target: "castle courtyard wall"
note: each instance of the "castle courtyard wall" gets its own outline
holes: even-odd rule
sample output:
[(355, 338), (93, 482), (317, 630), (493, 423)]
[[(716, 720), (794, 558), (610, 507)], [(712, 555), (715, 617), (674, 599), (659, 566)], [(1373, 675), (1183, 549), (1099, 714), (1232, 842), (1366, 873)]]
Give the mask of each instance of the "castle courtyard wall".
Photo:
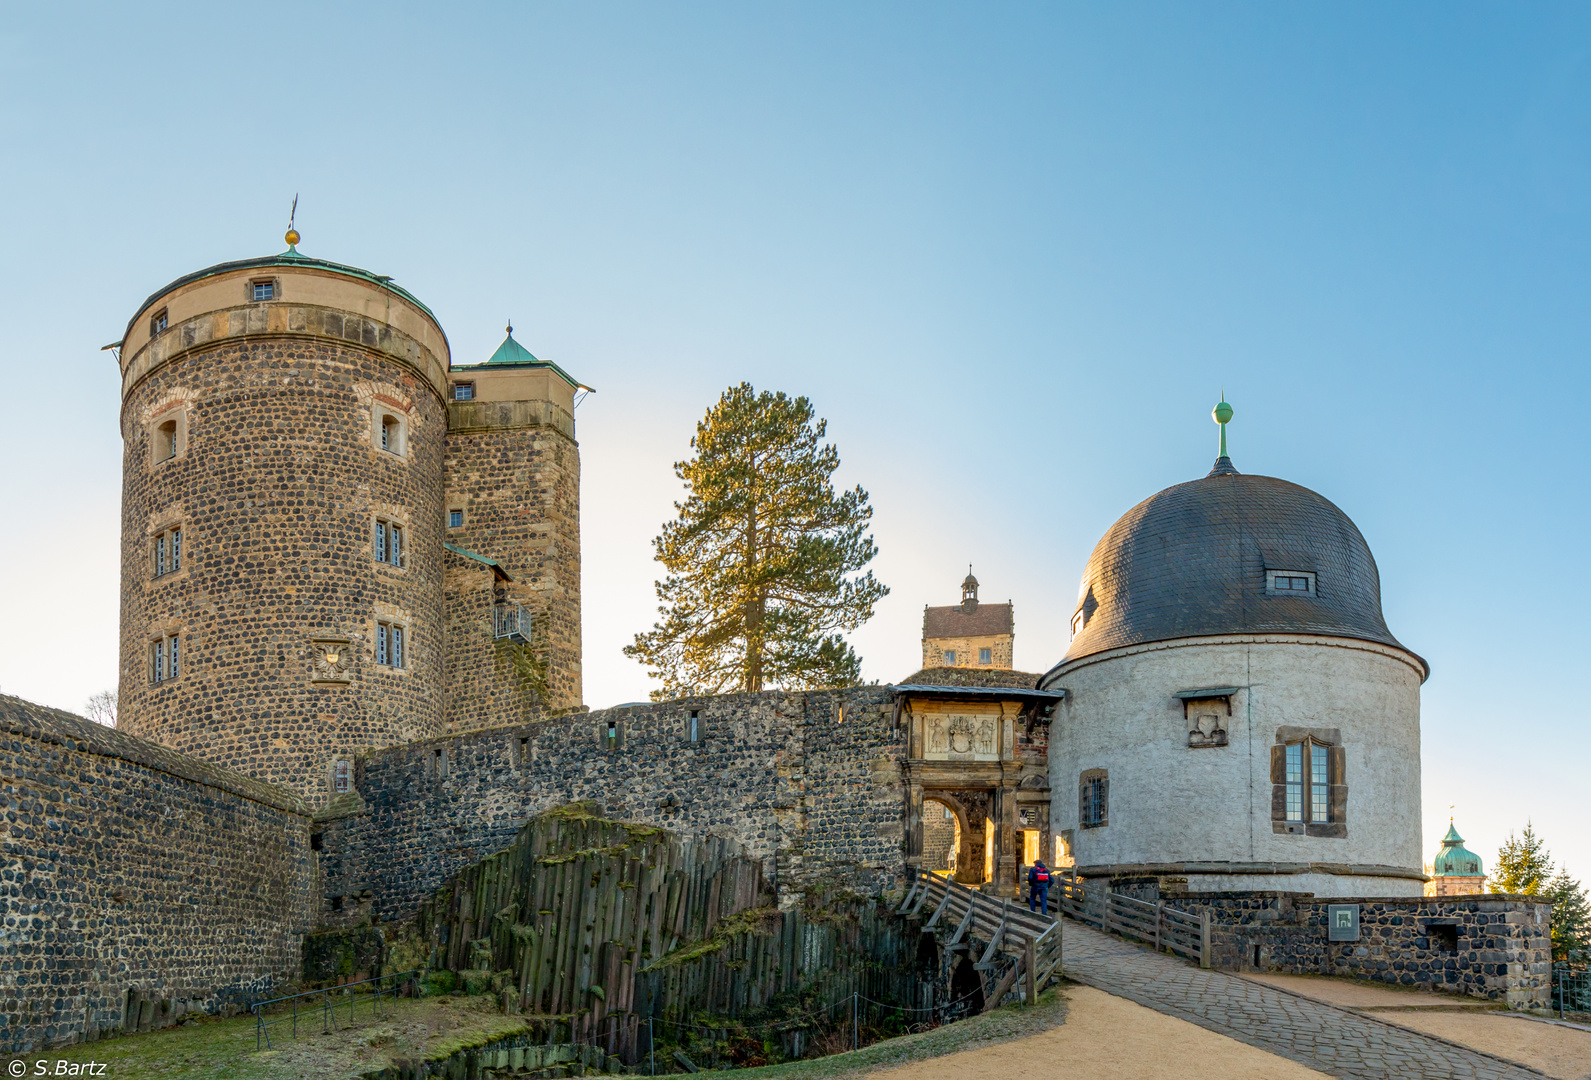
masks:
[(298, 975), (302, 935), (311, 927), (314, 872), (308, 811), (296, 794), (59, 711), (0, 696), (0, 795), (8, 812), (0, 818), (0, 1051), (16, 1053), (122, 1028), (129, 996), (156, 1004), (156, 1014), (241, 1006)]
[[(563, 803), (591, 799), (610, 817), (651, 824), (686, 834), (731, 836), (759, 859), (787, 905), (813, 881), (839, 882), (864, 893), (897, 881), (902, 873), (902, 790), (898, 763), (905, 751), (887, 688), (865, 687), (842, 691), (764, 692), (629, 706), (455, 735), (366, 753), (355, 762), (359, 806), (320, 823), (326, 898), (321, 916), (330, 924), (373, 916), (387, 921), (407, 919), (434, 889), (467, 865), (509, 845), (530, 816)], [(691, 712), (696, 712), (698, 741), (690, 741)], [(607, 740), (610, 722), (618, 743)]]

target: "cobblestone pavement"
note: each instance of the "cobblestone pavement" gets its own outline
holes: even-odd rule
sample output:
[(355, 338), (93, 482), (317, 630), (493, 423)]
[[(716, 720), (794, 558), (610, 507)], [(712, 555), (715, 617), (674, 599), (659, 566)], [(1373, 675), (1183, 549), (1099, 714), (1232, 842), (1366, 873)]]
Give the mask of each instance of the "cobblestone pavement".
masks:
[(1219, 972), (1203, 970), (1180, 959), (1105, 934), (1067, 919), (1063, 927), (1063, 967), (1070, 978), (1346, 1080), (1538, 1080), (1544, 1073), (1352, 1012)]

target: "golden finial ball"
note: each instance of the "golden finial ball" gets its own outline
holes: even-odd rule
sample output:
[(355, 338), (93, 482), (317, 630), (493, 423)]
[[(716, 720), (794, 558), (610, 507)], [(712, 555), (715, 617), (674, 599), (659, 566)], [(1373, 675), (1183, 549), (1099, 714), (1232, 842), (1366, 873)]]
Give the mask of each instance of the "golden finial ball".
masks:
[(290, 228), (285, 235), (286, 241), (290, 247), (296, 246), (300, 239), (300, 235), (296, 230)]
[(1233, 415), (1233, 410), (1232, 406), (1223, 400), (1216, 405), (1212, 411), (1212, 415), (1215, 421), (1219, 424), (1224, 424), (1230, 421)]

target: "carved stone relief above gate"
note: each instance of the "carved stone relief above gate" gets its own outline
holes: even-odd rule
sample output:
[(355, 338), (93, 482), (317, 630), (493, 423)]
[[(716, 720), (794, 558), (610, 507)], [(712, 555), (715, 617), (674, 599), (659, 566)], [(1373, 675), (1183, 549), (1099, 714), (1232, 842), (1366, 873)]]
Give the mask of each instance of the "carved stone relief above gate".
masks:
[(924, 759), (929, 760), (952, 761), (998, 761), (998, 719), (995, 715), (932, 713), (925, 718), (924, 737)]

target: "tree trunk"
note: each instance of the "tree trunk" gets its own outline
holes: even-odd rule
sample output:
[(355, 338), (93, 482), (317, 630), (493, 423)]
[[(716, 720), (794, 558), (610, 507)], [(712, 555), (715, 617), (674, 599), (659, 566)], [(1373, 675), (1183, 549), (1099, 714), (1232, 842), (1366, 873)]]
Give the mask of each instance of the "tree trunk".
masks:
[[(746, 603), (745, 618), (746, 641), (747, 645), (744, 675), (744, 689), (750, 693), (763, 690), (763, 644), (762, 635), (766, 601), (761, 588), (754, 586)], [(748, 517), (746, 533), (746, 557), (748, 578), (755, 582), (757, 565), (757, 522), (754, 509)]]

